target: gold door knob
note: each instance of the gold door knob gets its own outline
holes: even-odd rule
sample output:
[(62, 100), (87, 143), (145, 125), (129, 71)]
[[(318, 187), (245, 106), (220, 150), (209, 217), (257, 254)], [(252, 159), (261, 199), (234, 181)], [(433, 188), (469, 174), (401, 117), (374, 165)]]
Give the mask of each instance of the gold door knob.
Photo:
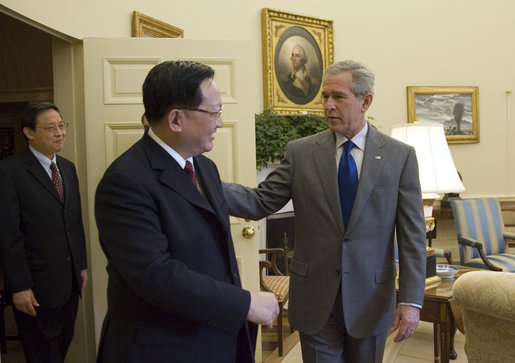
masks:
[(247, 226), (243, 228), (242, 233), (243, 237), (247, 239), (252, 239), (255, 235), (255, 229), (251, 226)]

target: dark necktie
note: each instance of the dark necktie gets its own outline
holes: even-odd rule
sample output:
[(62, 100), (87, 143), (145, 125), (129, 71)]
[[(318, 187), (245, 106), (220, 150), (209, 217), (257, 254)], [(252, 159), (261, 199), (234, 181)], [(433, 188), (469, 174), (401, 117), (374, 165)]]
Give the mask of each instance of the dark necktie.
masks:
[(184, 168), (187, 174), (195, 186), (197, 185), (197, 183), (192, 163), (190, 161), (186, 161), (186, 164)]
[(50, 168), (51, 168), (52, 176), (52, 181), (60, 197), (60, 201), (64, 201), (64, 189), (62, 180), (57, 169), (56, 163), (52, 162)]
[(338, 182), (340, 201), (345, 227), (347, 227), (353, 206), (358, 184), (358, 175), (355, 162), (350, 152), (354, 145), (354, 143), (349, 140), (343, 144), (343, 153), (340, 160), (338, 171)]

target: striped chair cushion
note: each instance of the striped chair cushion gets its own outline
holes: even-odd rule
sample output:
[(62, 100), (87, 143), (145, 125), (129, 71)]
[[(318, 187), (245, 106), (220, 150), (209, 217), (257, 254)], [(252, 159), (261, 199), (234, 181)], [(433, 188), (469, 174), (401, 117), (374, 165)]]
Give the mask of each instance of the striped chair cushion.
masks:
[(276, 297), (279, 302), (283, 302), (288, 294), (289, 288), (289, 284), (290, 276), (264, 276), (263, 279), (267, 287), (274, 293)]
[[(488, 260), (493, 264), (501, 268), (505, 272), (515, 272), (515, 255), (511, 254), (501, 254), (497, 255), (492, 255), (488, 256)], [(488, 269), (484, 264), (481, 257), (471, 259), (466, 262), (466, 266), (483, 269)]]

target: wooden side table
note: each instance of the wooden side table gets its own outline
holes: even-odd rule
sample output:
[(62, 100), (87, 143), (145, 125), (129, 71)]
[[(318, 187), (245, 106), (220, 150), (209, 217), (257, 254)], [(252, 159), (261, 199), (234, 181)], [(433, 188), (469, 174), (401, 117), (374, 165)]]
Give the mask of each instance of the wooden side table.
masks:
[(453, 280), (443, 278), (439, 285), (425, 290), (423, 307), (420, 313), (420, 320), (433, 323), (434, 327), (434, 362), (439, 363), (448, 363), (450, 359), (451, 353), (454, 349), (454, 335), (456, 328), (454, 317), (452, 313), (450, 301), (452, 297), (452, 288), (456, 279), (464, 273), (471, 271), (478, 270), (473, 268), (458, 266), (460, 269)]
[(452, 286), (455, 280), (442, 280), (441, 285), (425, 290), (424, 303), (420, 316), (421, 321), (433, 322), (434, 342), (434, 362), (449, 362), (450, 357), (453, 346), (453, 338), (455, 331), (454, 318), (451, 311), (450, 300), (452, 297)]

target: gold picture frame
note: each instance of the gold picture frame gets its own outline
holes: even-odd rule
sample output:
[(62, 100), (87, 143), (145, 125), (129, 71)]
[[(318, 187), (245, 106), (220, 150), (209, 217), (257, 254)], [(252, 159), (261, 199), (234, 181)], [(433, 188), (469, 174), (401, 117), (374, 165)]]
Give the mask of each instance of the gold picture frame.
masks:
[(159, 38), (184, 38), (184, 30), (168, 24), (136, 11), (133, 11), (132, 32), (132, 37)]
[[(293, 14), (275, 10), (263, 8), (262, 13), (263, 70), (265, 109), (272, 109), (281, 114), (313, 113), (318, 114), (323, 114), (323, 103), (320, 95), (322, 78), (324, 69), (334, 62), (333, 21), (306, 16)], [(300, 71), (298, 76), (295, 75), (294, 66), (299, 66), (299, 61), (304, 69)], [(297, 59), (295, 64), (292, 56), (295, 52)]]
[(478, 97), (478, 87), (474, 86), (466, 87), (442, 86), (409, 86), (407, 90), (408, 116), (408, 122), (411, 123), (419, 121), (431, 121), (443, 124), (446, 137), (448, 143), (479, 143), (479, 120)]

